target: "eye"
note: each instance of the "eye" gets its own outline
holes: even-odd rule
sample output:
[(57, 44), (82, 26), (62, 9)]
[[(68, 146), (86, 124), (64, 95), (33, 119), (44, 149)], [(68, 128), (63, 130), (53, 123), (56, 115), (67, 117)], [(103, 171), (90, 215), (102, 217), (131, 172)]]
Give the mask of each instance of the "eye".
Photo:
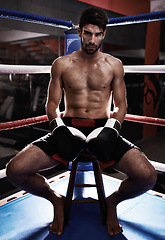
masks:
[(90, 32), (85, 30), (84, 33), (86, 35), (91, 36), (93, 34)]
[(102, 36), (103, 33), (101, 32), (97, 33), (96, 32), (96, 37), (98, 37)]

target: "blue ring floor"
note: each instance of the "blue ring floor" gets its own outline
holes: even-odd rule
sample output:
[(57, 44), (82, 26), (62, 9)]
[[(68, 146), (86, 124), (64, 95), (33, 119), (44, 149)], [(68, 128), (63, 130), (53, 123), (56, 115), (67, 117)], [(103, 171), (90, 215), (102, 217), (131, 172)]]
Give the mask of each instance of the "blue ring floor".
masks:
[[(28, 194), (0, 206), (0, 240), (54, 240), (58, 239), (67, 240), (107, 240), (111, 239), (116, 240), (160, 240), (165, 239), (165, 199), (149, 193), (146, 193), (133, 199), (127, 200), (119, 204), (117, 208), (118, 217), (119, 221), (123, 228), (123, 232), (111, 238), (107, 232), (106, 226), (102, 224), (100, 210), (98, 203), (73, 203), (72, 205), (69, 225), (64, 227), (64, 232), (60, 237), (49, 232), (49, 225), (53, 219), (53, 208), (50, 202), (40, 197)], [(74, 195), (74, 199), (93, 199), (91, 198), (97, 199), (97, 193), (95, 188), (75, 188)], [(106, 196), (108, 196), (119, 187), (120, 181), (106, 175), (103, 175), (104, 187)], [(52, 186), (56, 191), (65, 196), (68, 183), (68, 176), (60, 178), (56, 181), (51, 183)], [(94, 177), (93, 172), (78, 172), (76, 178), (76, 183), (94, 183)]]

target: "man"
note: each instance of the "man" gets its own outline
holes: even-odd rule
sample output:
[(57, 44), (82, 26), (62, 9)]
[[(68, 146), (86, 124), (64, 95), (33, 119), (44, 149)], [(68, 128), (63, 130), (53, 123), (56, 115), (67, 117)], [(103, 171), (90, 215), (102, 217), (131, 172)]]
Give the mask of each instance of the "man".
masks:
[[(121, 61), (110, 55), (100, 52), (99, 49), (106, 33), (106, 26), (108, 19), (105, 13), (100, 9), (93, 7), (84, 11), (81, 16), (78, 30), (78, 34), (81, 39), (81, 46), (80, 50), (71, 54), (59, 58), (53, 63), (51, 73), (51, 80), (49, 85), (46, 109), (47, 115), (50, 122), (51, 133), (36, 141), (29, 145), (10, 161), (7, 167), (7, 173), (8, 177), (12, 183), (34, 194), (48, 199), (54, 205), (54, 219), (50, 227), (50, 231), (58, 235), (62, 235), (64, 220), (64, 198), (55, 192), (50, 186), (45, 178), (37, 173), (41, 170), (57, 166), (61, 162), (67, 166), (69, 160), (74, 160), (83, 151), (88, 151), (88, 153), (99, 160), (102, 168), (113, 165), (115, 169), (125, 174), (129, 177), (122, 182), (118, 190), (106, 199), (107, 211), (107, 227), (109, 235), (113, 236), (123, 231), (117, 219), (116, 207), (121, 201), (138, 196), (154, 186), (156, 179), (156, 174), (154, 169), (145, 156), (137, 147), (119, 135), (120, 127), (125, 117), (127, 106), (123, 67)], [(65, 110), (63, 118), (59, 118), (58, 113), (58, 109), (63, 89), (65, 94)], [(112, 92), (115, 108), (110, 119), (110, 96)]]

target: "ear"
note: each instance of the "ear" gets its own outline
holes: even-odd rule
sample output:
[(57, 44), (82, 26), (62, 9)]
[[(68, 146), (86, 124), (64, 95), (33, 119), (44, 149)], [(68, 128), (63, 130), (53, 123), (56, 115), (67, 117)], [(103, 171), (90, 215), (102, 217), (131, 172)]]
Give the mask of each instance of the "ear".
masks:
[(81, 37), (81, 29), (82, 28), (78, 27), (77, 32), (79, 37)]

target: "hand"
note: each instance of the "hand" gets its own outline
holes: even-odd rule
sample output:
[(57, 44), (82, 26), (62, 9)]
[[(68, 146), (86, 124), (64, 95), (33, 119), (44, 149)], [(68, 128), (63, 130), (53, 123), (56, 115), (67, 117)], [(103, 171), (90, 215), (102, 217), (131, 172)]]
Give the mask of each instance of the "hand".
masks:
[(68, 161), (72, 161), (77, 158), (77, 157), (84, 148), (86, 137), (82, 132), (75, 128), (71, 127), (67, 127), (64, 123), (61, 118), (56, 118), (51, 121), (50, 126), (52, 134), (53, 135), (57, 145), (59, 152), (64, 159)]
[(89, 134), (86, 139), (86, 147), (88, 151), (98, 159), (101, 161), (105, 162), (110, 161), (110, 158), (114, 149), (117, 138), (118, 137), (121, 126), (119, 121), (113, 118), (109, 118), (111, 119), (108, 119), (104, 127), (101, 127), (96, 129)]

